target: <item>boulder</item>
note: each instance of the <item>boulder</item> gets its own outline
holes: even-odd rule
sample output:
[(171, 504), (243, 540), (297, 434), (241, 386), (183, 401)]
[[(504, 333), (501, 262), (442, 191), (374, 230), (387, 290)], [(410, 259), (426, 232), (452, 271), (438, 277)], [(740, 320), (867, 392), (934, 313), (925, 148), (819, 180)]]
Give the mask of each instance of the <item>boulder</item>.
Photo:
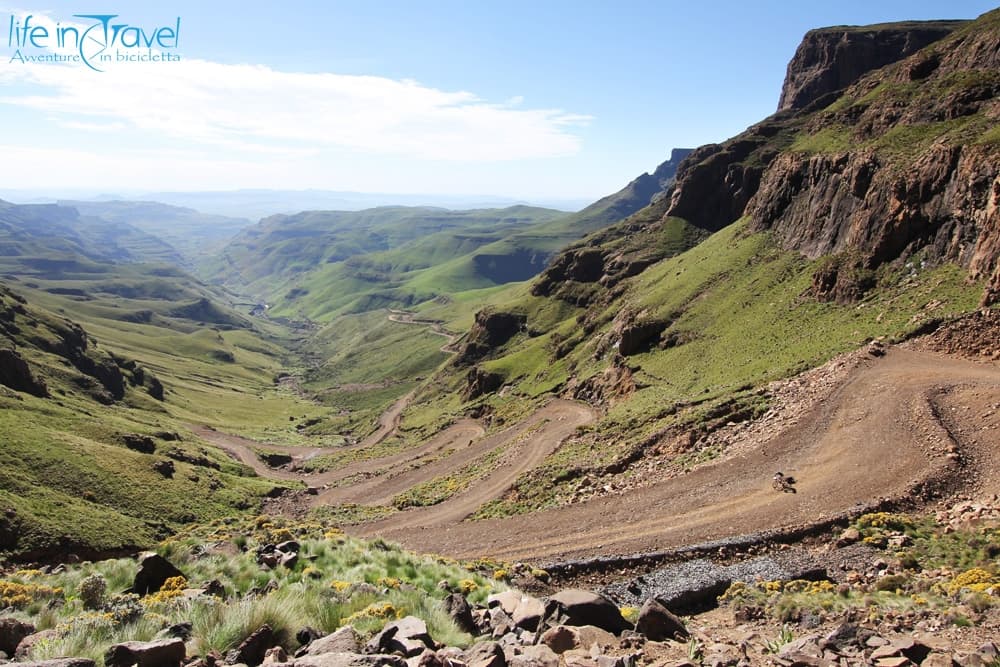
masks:
[(507, 663), (504, 653), (500, 645), (495, 642), (481, 642), (475, 644), (463, 653), (464, 661), (469, 667), (506, 667)]
[(672, 639), (680, 641), (688, 638), (689, 634), (682, 620), (675, 615), (655, 600), (651, 598), (644, 603), (639, 613), (635, 628), (637, 632), (654, 641), (663, 641), (667, 639)]
[(353, 627), (349, 625), (345, 625), (333, 633), (314, 640), (304, 650), (305, 655), (317, 655), (327, 653), (358, 653), (362, 650), (361, 638)]
[(22, 640), (35, 632), (35, 627), (31, 624), (10, 617), (0, 619), (0, 650), (9, 656), (13, 656)]
[(26, 361), (13, 349), (0, 349), (0, 385), (4, 385), (12, 389), (30, 394), (37, 397), (44, 398), (50, 396), (44, 380), (35, 377)]
[(525, 646), (519, 654), (514, 656), (508, 663), (511, 667), (559, 667), (559, 656), (550, 648), (544, 644)]
[(164, 459), (156, 462), (153, 465), (153, 470), (167, 478), (172, 478), (176, 471), (176, 467), (173, 461), (168, 459)]
[(366, 646), (366, 653), (399, 654), (405, 657), (414, 657), (420, 655), (427, 648), (432, 649), (436, 648), (433, 640), (430, 636), (424, 621), (414, 616), (408, 616), (397, 621), (387, 624), (382, 631), (370, 640)]
[(623, 618), (617, 606), (604, 596), (593, 592), (577, 589), (567, 589), (554, 594), (548, 599), (545, 612), (546, 622), (575, 626), (592, 625), (616, 634), (632, 628), (631, 624)]
[(487, 606), (491, 609), (498, 607), (508, 614), (512, 616), (522, 598), (521, 594), (516, 591), (509, 590), (499, 593), (490, 595), (487, 599)]
[(545, 604), (540, 600), (530, 596), (523, 596), (519, 602), (511, 615), (512, 620), (517, 627), (534, 632), (538, 627), (545, 612)]
[(277, 639), (271, 627), (265, 624), (249, 636), (236, 648), (227, 653), (225, 663), (230, 665), (241, 663), (254, 667), (262, 663), (267, 650), (277, 644)]
[(122, 436), (122, 441), (127, 448), (142, 453), (151, 454), (155, 453), (156, 445), (152, 437), (146, 435), (136, 434), (126, 434)]
[(36, 632), (25, 637), (21, 641), (18, 645), (13, 657), (18, 661), (25, 660), (31, 652), (35, 645), (41, 642), (59, 639), (60, 633), (54, 628)]
[(540, 641), (555, 652), (560, 654), (577, 649), (588, 651), (596, 650), (603, 651), (611, 647), (616, 647), (621, 645), (614, 635), (607, 631), (595, 626), (568, 626), (560, 625), (549, 629), (542, 635)]
[(328, 653), (324, 654), (303, 656), (287, 663), (275, 663), (275, 667), (407, 667), (406, 662), (398, 656), (392, 655), (345, 653)]
[(472, 614), (472, 610), (466, 598), (462, 595), (458, 593), (453, 593), (444, 598), (443, 605), (445, 610), (459, 628), (463, 631), (473, 635), (477, 635), (479, 630)]
[(159, 591), (167, 579), (185, 575), (164, 558), (156, 553), (146, 553), (139, 556), (139, 567), (134, 579), (130, 592), (137, 594), (141, 596)]
[(186, 656), (184, 640), (176, 638), (148, 642), (127, 642), (114, 645), (108, 648), (104, 657), (106, 667), (130, 667), (134, 665), (141, 667), (175, 667), (181, 664)]

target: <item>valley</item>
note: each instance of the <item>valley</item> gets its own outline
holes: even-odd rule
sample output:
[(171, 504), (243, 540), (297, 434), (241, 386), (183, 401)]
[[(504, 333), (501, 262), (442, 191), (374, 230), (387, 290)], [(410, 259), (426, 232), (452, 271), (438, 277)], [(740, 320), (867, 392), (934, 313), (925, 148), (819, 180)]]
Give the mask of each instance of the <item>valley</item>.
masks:
[[(522, 203), (465, 210), (394, 204), (408, 197), (394, 194), (370, 209), (278, 212), (293, 191), (165, 192), (162, 200), (60, 199), (48, 204), (0, 202), (0, 662), (53, 667), (238, 664), (304, 667), (624, 667), (682, 665), (980, 665), (1000, 650), (1000, 523), (1000, 9), (971, 20), (884, 23), (811, 29), (790, 61), (775, 112), (720, 143), (673, 149), (657, 168), (574, 213)], [(303, 190), (300, 201), (324, 203), (350, 193)], [(239, 217), (187, 208), (200, 200)]]

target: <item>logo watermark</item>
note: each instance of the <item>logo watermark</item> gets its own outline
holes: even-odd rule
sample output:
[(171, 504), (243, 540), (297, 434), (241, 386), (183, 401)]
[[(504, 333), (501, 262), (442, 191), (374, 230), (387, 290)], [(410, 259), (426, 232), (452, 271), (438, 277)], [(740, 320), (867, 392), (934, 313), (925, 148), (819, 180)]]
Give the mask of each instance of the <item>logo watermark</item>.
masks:
[(10, 15), (7, 47), (14, 49), (8, 63), (77, 63), (99, 72), (112, 63), (178, 62), (182, 57), (174, 51), (179, 47), (181, 24), (180, 16), (168, 24), (152, 27), (137, 26), (118, 21), (119, 14), (74, 14), (72, 18), (84, 20), (68, 26), (29, 14), (22, 16)]

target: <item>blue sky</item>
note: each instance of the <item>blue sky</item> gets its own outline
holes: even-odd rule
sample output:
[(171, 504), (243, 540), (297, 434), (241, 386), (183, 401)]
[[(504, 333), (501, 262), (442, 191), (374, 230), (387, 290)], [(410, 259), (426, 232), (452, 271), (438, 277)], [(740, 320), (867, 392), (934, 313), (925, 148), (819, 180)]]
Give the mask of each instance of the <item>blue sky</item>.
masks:
[[(994, 7), (977, 1), (705, 2), (422, 1), (398, 2), (134, 2), (44, 1), (0, 4), (0, 156), (0, 187), (110, 191), (262, 188), (351, 190), (369, 192), (499, 195), (527, 199), (596, 199), (664, 161), (671, 148), (723, 140), (774, 111), (786, 65), (805, 31), (813, 27), (929, 18), (972, 18)], [(81, 65), (10, 61), (15, 48), (6, 43), (10, 18), (74, 25), (73, 13), (119, 13), (118, 21), (150, 31), (182, 21), (175, 62), (111, 64), (100, 74)]]

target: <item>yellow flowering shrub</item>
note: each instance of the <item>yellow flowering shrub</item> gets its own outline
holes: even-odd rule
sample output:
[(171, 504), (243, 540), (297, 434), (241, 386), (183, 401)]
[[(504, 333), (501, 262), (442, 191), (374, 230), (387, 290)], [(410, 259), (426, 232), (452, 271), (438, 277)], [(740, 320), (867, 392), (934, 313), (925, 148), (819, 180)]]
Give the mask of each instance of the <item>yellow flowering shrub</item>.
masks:
[(396, 589), (400, 588), (402, 582), (398, 578), (392, 577), (380, 577), (376, 582), (378, 586), (388, 588)]
[(398, 609), (391, 603), (385, 602), (383, 603), (374, 603), (348, 616), (342, 623), (346, 625), (358, 621), (371, 618), (381, 619), (402, 618), (406, 615), (404, 609)]
[(38, 600), (50, 599), (63, 596), (63, 589), (36, 584), (26, 584), (5, 580), (0, 580), (0, 607), (12, 607), (16, 609), (22, 608)]
[(949, 584), (947, 589), (949, 595), (954, 595), (962, 589), (966, 588), (975, 592), (983, 592), (988, 588), (999, 583), (995, 577), (989, 572), (981, 568), (972, 568), (955, 576)]
[(475, 591), (479, 588), (478, 584), (472, 580), (468, 579), (464, 579), (460, 581), (459, 580), (458, 585), (460, 590), (463, 594), (467, 594), (471, 593)]
[(351, 586), (350, 582), (339, 580), (332, 580), (329, 586), (339, 593), (346, 591)]

